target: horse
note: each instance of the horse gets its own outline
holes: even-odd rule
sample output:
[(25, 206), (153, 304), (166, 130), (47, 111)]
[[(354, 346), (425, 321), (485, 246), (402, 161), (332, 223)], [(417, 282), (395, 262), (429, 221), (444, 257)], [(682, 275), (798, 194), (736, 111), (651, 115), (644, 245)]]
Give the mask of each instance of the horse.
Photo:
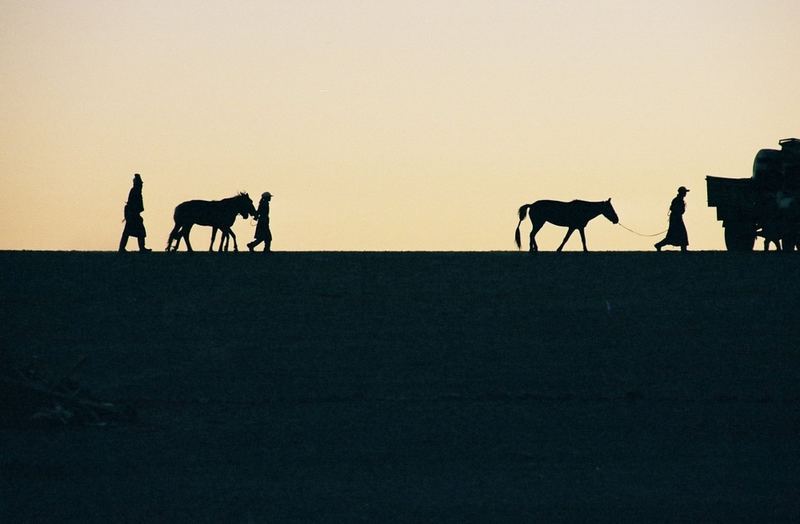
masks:
[(577, 229), (580, 233), (584, 252), (588, 251), (586, 244), (584, 229), (589, 221), (601, 214), (614, 224), (618, 224), (619, 220), (610, 199), (600, 202), (590, 202), (579, 200), (574, 200), (570, 202), (564, 202), (549, 200), (541, 200), (521, 206), (518, 211), (519, 221), (515, 234), (516, 247), (521, 248), (520, 233), (519, 227), (527, 214), (530, 218), (532, 225), (529, 248), (531, 252), (538, 251), (538, 246), (535, 240), (535, 236), (544, 224), (548, 222), (560, 226), (567, 227), (568, 231), (557, 251), (561, 251), (573, 232)]
[(222, 225), (227, 227), (222, 228), (214, 227), (212, 228), (211, 243), (208, 251), (213, 251), (213, 246), (215, 239), (218, 230), (221, 231), (220, 240), (218, 248), (219, 253), (223, 251), (223, 246), (226, 253), (229, 249), (229, 240), (232, 235), (234, 239), (234, 250), (238, 251), (236, 243), (236, 237), (231, 228), (237, 215), (232, 215), (229, 221)]
[[(238, 251), (238, 246), (236, 242), (236, 237), (231, 228), (238, 213), (246, 220), (250, 215), (255, 215), (256, 211), (252, 201), (247, 193), (241, 192), (236, 196), (217, 201), (194, 200), (183, 202), (176, 207), (173, 216), (175, 225), (169, 236), (166, 251), (177, 251), (180, 243), (180, 238), (184, 239), (188, 251), (193, 251), (189, 239), (189, 234), (194, 224), (214, 227), (214, 234), (217, 229), (222, 230), (224, 240), (229, 234), (234, 240), (234, 251)], [(213, 235), (209, 251), (213, 251)], [(175, 241), (174, 248), (171, 244)]]
[[(213, 247), (216, 235), (218, 230), (221, 231), (220, 241), (219, 243), (218, 252), (223, 252), (223, 246), (226, 253), (229, 249), (229, 241), (232, 236), (234, 240), (234, 251), (238, 251), (238, 247), (235, 234), (232, 229), (232, 226), (235, 221), (236, 215), (236, 211), (223, 219), (221, 223), (212, 227), (212, 232), (209, 251), (213, 251)], [(247, 219), (249, 215), (255, 216), (256, 212), (251, 200), (251, 205), (247, 215), (242, 215), (243, 219)]]

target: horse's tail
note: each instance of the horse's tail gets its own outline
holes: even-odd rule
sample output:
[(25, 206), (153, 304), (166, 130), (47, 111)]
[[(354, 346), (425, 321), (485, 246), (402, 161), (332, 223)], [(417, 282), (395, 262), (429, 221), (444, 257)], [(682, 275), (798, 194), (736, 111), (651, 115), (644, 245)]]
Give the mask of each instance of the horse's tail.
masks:
[(180, 222), (182, 219), (183, 204), (179, 204), (175, 209), (173, 214), (174, 226), (169, 235), (166, 250), (170, 251), (173, 241), (177, 241), (177, 244), (175, 246), (175, 250), (177, 250), (177, 245), (180, 241), (179, 232), (183, 223)]
[(179, 234), (181, 226), (177, 222), (174, 227), (171, 231), (168, 238), (167, 244), (166, 251), (170, 251), (173, 241), (176, 241), (175, 250), (177, 250), (177, 247), (180, 242)]
[(521, 248), (520, 231), (519, 229), (522, 222), (526, 217), (530, 204), (525, 204), (519, 208), (518, 213), (519, 221), (515, 233), (515, 242), (519, 250)]

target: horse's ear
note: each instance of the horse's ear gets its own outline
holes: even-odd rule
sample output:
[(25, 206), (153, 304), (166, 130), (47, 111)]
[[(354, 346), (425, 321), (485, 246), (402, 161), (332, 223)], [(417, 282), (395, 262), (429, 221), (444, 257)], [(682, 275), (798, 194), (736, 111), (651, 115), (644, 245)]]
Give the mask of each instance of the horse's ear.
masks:
[(609, 197), (607, 200), (607, 202), (611, 203), (609, 202), (611, 202), (611, 198)]

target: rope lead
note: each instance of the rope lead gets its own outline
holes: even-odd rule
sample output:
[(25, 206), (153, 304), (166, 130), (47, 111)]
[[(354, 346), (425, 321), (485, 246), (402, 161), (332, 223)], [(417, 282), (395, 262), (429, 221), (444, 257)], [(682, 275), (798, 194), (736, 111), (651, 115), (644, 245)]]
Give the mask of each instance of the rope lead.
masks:
[(660, 232), (652, 234), (646, 234), (640, 233), (632, 229), (631, 229), (624, 225), (620, 222), (617, 224), (626, 230), (639, 236), (646, 237), (652, 237), (659, 236), (667, 232), (668, 228)]

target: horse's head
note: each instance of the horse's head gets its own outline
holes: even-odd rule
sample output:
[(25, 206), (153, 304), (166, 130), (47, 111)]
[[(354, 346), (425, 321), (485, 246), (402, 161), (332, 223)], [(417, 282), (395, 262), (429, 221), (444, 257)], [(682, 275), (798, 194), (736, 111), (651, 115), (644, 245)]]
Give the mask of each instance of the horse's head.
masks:
[(252, 200), (247, 193), (240, 192), (237, 198), (237, 211), (243, 219), (247, 219), (250, 215), (255, 216), (256, 212), (254, 205)]
[(620, 221), (611, 203), (611, 198), (603, 202), (602, 215), (615, 225)]

